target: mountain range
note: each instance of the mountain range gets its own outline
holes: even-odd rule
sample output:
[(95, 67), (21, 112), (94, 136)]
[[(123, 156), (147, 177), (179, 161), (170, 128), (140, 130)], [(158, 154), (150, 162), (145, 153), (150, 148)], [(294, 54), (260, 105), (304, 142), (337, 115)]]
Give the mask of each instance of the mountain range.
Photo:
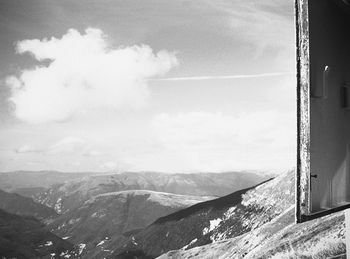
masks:
[[(134, 234), (140, 231), (160, 217), (165, 216), (198, 203), (212, 199), (236, 189), (256, 183), (266, 178), (257, 174), (241, 172), (224, 173), (214, 174), (210, 173), (196, 174), (167, 174), (147, 172), (135, 173), (108, 174), (76, 173), (72, 174), (47, 171), (37, 172), (22, 172), (0, 173), (0, 186), (7, 191), (0, 191), (0, 209), (27, 220), (29, 215), (36, 222), (41, 224), (39, 228), (51, 234), (63, 243), (74, 247), (74, 251), (70, 250), (66, 254), (61, 251), (62, 256), (55, 252), (55, 257), (81, 256), (89, 258), (98, 258), (110, 255), (119, 244), (126, 241)], [(22, 246), (29, 251), (38, 244), (27, 243)], [(52, 241), (47, 235), (44, 247), (49, 247)], [(34, 258), (29, 252), (24, 258)], [(5, 249), (7, 256), (12, 256), (10, 252)], [(17, 240), (17, 236), (10, 240)], [(106, 245), (111, 246), (109, 250)], [(31, 225), (31, 220), (27, 225)]]
[(89, 176), (97, 173), (80, 172), (82, 173), (68, 173), (53, 171), (13, 171), (11, 172), (4, 172), (0, 173), (0, 189), (6, 191), (11, 192), (15, 192), (24, 196), (29, 196), (36, 193), (51, 187), (52, 185), (56, 184), (61, 183), (75, 179), (80, 179), (85, 176)]
[[(295, 173), (293, 169), (270, 180), (267, 176), (245, 173), (193, 174), (129, 173), (96, 175), (92, 174), (81, 174), (79, 178), (60, 177), (61, 181), (47, 180), (35, 185), (33, 180), (26, 188), (37, 188), (27, 197), (2, 191), (0, 193), (0, 244), (0, 257), (37, 258), (131, 258), (140, 259), (159, 258), (163, 259), (194, 258), (324, 258), (345, 254), (345, 243), (344, 216), (342, 212), (301, 224), (295, 224)], [(7, 190), (16, 191), (22, 183), (12, 186), (8, 184), (7, 180)]]
[(116, 174), (85, 176), (79, 179), (74, 179), (58, 184), (54, 184), (49, 188), (32, 196), (34, 200), (49, 207), (53, 208), (60, 214), (65, 213), (84, 204), (84, 202), (99, 194), (129, 190), (148, 190), (152, 191), (186, 195), (205, 196), (223, 196), (235, 191), (254, 185), (267, 179), (268, 176), (245, 172), (210, 173), (188, 174), (169, 174), (150, 172), (128, 172)]

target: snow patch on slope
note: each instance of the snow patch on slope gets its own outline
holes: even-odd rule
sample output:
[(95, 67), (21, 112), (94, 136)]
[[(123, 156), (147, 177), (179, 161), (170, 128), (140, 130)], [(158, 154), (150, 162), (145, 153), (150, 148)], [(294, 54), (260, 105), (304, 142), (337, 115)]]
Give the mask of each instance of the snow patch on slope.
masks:
[(60, 214), (62, 213), (62, 198), (58, 198), (58, 199), (55, 204), (54, 207), (55, 211)]
[(182, 248), (180, 249), (185, 250), (190, 246), (196, 242), (197, 242), (198, 239), (196, 238), (194, 239), (190, 242), (190, 243), (186, 245)]
[(205, 235), (212, 231), (218, 226), (219, 226), (220, 222), (222, 222), (222, 219), (220, 218), (216, 218), (218, 219), (210, 220), (209, 224), (210, 223), (209, 227), (204, 228), (203, 231), (203, 235)]
[(85, 249), (86, 248), (86, 244), (82, 243), (78, 245), (78, 250), (79, 248), (78, 254), (81, 255)]

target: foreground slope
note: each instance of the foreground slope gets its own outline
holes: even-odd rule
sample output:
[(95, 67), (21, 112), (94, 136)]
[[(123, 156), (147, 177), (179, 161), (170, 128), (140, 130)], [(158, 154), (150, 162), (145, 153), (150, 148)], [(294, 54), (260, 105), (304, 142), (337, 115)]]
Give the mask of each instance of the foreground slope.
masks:
[(65, 241), (48, 231), (42, 223), (31, 217), (23, 217), (8, 213), (0, 209), (0, 258), (52, 258), (53, 256), (62, 257), (72, 255), (73, 246), (69, 242)]
[(44, 219), (54, 217), (58, 215), (55, 210), (44, 205), (35, 202), (30, 198), (19, 195), (14, 193), (10, 193), (0, 190), (0, 209), (13, 214), (25, 216), (32, 216), (38, 219)]
[(187, 250), (183, 249), (169, 252), (159, 257), (159, 259), (174, 259), (181, 258), (204, 259), (215, 258), (219, 259), (236, 258), (247, 258), (251, 259), (260, 258), (286, 259), (293, 258), (311, 258), (315, 259), (334, 258), (344, 258), (342, 257), (334, 257), (344, 254), (346, 250), (345, 244), (344, 215), (339, 213), (309, 222), (296, 225), (294, 222), (294, 208), (275, 219), (265, 224), (261, 227), (241, 236), (213, 243), (208, 245), (197, 247)]
[(83, 178), (56, 185), (49, 189), (35, 196), (35, 200), (50, 207), (54, 208), (59, 213), (64, 213), (80, 206), (86, 201), (92, 197), (101, 194), (111, 192), (117, 192), (127, 190), (147, 190), (187, 195), (208, 196), (222, 196), (237, 190), (249, 187), (258, 183), (266, 179), (267, 177), (252, 173), (242, 172), (216, 173), (184, 174), (170, 174), (147, 172), (132, 173), (131, 171), (125, 173), (106, 175), (96, 175)]
[(162, 259), (189, 258), (222, 258), (273, 258), (277, 259), (284, 258), (313, 258), (317, 259), (326, 258), (339, 255), (345, 253), (344, 213), (338, 213), (322, 218), (300, 224), (295, 224), (294, 193), (294, 183), (293, 178), (294, 174), (280, 176), (272, 181), (260, 186), (253, 190), (248, 191), (243, 197), (242, 204), (248, 208), (260, 210), (260, 215), (249, 212), (240, 215), (244, 220), (244, 225), (250, 227), (251, 231), (245, 233), (237, 232), (234, 228), (236, 224), (226, 225), (225, 221), (229, 218), (236, 218), (238, 212), (237, 207), (233, 207), (219, 219), (220, 223), (212, 227), (209, 233), (209, 237), (212, 243), (202, 246), (192, 245), (186, 246), (176, 251), (171, 251), (159, 257)]
[(83, 256), (89, 258), (96, 256), (96, 258), (101, 258), (111, 254), (113, 248), (125, 240), (131, 235), (138, 232), (158, 218), (172, 213), (190, 206), (213, 198), (212, 197), (189, 196), (142, 190), (124, 191), (101, 194), (93, 197), (87, 201), (81, 206), (70, 211), (53, 220), (49, 227), (54, 233), (62, 237), (79, 246), (84, 248)]

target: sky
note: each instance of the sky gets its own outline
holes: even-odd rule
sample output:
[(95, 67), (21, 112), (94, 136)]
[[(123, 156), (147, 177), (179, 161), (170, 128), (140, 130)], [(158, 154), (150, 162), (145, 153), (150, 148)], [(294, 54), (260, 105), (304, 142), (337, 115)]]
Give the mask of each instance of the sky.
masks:
[(294, 167), (296, 154), (296, 119), (295, 38), (292, 0), (176, 0), (172, 1), (152, 0), (79, 0), (0, 0), (0, 171), (26, 170), (99, 171), (217, 172), (239, 170), (252, 170), (278, 173)]

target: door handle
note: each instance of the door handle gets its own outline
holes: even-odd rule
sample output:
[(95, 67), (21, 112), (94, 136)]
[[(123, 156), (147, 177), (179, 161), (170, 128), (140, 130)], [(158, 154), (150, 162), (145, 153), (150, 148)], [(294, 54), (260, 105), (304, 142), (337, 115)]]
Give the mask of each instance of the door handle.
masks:
[(320, 98), (327, 99), (328, 95), (329, 81), (330, 68), (329, 66), (325, 66), (324, 68), (323, 75), (322, 93), (322, 97)]
[(317, 82), (312, 86), (311, 97), (317, 99), (327, 99), (328, 94), (329, 82), (330, 67), (329, 66), (325, 66), (322, 72), (322, 81), (319, 83)]

